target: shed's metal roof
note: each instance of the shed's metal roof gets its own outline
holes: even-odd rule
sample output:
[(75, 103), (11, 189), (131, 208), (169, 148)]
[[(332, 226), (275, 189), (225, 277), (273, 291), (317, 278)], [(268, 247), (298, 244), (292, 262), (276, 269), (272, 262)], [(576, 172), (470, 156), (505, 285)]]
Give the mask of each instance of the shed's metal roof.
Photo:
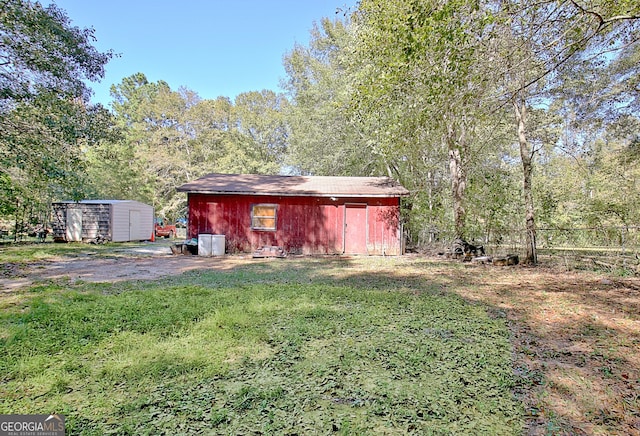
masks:
[(53, 204), (111, 204), (132, 203), (136, 203), (144, 205), (150, 207), (152, 207), (148, 205), (134, 200), (125, 200), (105, 199), (100, 200), (83, 200), (75, 201), (71, 200), (63, 201), (53, 202)]
[(68, 200), (55, 202), (53, 203), (60, 204), (112, 204), (125, 202), (131, 200), (121, 200), (106, 199), (102, 200), (80, 200), (76, 201), (72, 200)]
[(292, 176), (270, 175), (240, 174), (224, 174), (212, 173), (179, 187), (178, 191), (191, 193), (214, 194), (261, 195), (296, 196), (312, 196), (329, 197), (333, 196), (350, 197), (397, 197), (409, 195), (409, 191), (393, 179), (386, 177), (341, 177), (319, 176)]
[(88, 204), (107, 205), (126, 204), (146, 207), (153, 208), (153, 207), (145, 203), (140, 202), (135, 200), (81, 200), (77, 201), (71, 200), (67, 200), (65, 201), (56, 201), (52, 203), (52, 205), (65, 204)]

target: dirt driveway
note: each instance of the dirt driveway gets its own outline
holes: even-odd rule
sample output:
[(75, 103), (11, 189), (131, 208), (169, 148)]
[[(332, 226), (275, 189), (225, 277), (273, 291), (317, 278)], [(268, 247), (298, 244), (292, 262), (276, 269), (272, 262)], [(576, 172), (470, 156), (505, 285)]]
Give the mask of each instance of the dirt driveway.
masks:
[(41, 281), (52, 280), (68, 280), (71, 284), (79, 281), (90, 282), (114, 282), (134, 280), (151, 280), (167, 276), (174, 275), (196, 269), (203, 270), (217, 269), (223, 270), (232, 268), (248, 261), (253, 261), (250, 256), (203, 257), (188, 255), (172, 255), (169, 242), (152, 244), (144, 244), (123, 250), (116, 255), (103, 257), (84, 253), (72, 258), (66, 257), (56, 258), (33, 263), (23, 266), (15, 266), (2, 277), (0, 275), (0, 291), (15, 291)]

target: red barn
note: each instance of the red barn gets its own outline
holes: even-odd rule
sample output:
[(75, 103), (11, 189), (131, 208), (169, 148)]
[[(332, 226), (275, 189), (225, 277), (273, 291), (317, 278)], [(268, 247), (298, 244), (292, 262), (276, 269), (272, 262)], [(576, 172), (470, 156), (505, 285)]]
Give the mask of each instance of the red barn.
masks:
[(400, 215), (400, 198), (409, 194), (404, 187), (387, 177), (333, 177), (210, 174), (181, 186), (177, 190), (188, 194), (188, 218), (187, 238), (197, 238), (200, 233), (225, 235), (226, 252), (250, 252), (265, 246), (277, 246), (292, 254), (344, 254), (399, 255), (403, 253), (403, 244)]

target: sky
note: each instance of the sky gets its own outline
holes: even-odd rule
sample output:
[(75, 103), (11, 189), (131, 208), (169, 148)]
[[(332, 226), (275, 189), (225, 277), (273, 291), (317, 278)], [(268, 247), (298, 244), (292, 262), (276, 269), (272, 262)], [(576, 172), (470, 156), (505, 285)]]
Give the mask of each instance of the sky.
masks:
[(165, 81), (174, 91), (183, 86), (195, 92), (203, 99), (212, 99), (222, 96), (234, 99), (239, 93), (266, 89), (281, 92), (280, 81), (286, 77), (282, 59), (297, 44), (308, 45), (310, 28), (324, 17), (343, 19), (344, 11), (354, 7), (357, 0), (160, 0), (55, 0), (49, 2), (66, 11), (72, 26), (94, 29), (96, 40), (93, 44), (101, 53), (110, 50), (119, 55), (106, 64), (105, 79), (88, 84), (94, 91), (92, 102), (101, 103), (108, 107), (111, 100), (109, 89), (113, 84), (119, 84), (122, 79), (138, 72), (144, 73), (150, 82)]

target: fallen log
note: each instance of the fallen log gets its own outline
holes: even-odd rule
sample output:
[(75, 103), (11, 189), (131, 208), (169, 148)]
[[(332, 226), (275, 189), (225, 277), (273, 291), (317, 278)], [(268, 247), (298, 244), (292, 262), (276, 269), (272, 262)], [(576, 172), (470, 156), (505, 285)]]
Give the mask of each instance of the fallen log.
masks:
[(509, 255), (502, 257), (497, 257), (493, 259), (493, 265), (500, 266), (509, 266), (518, 265), (519, 263), (519, 257), (516, 255), (509, 254)]

